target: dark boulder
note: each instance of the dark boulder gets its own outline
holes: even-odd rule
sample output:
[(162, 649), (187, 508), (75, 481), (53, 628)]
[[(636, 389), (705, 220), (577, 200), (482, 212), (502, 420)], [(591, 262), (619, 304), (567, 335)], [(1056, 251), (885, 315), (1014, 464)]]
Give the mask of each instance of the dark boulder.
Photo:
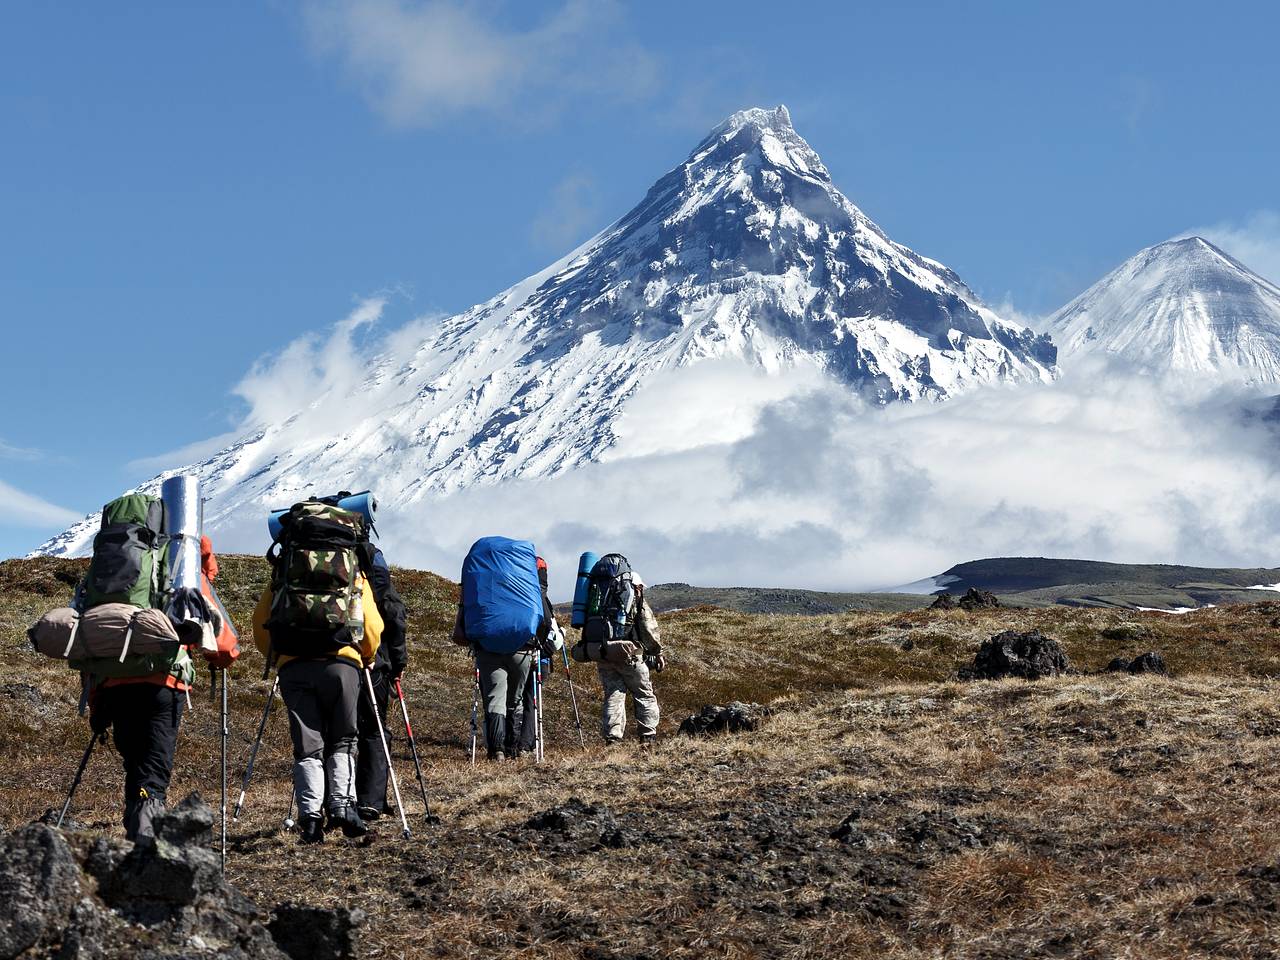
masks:
[(16, 957), (40, 941), (48, 931), (60, 929), (68, 920), (81, 895), (80, 872), (76, 859), (58, 831), (44, 823), (34, 823), (7, 834), (0, 840), (0, 901), (4, 906), (0, 913), (0, 959)]
[(1116, 657), (1109, 662), (1106, 668), (1107, 672), (1129, 672), (1132, 661), (1122, 657)]
[(1161, 654), (1155, 651), (1149, 651), (1134, 659), (1127, 668), (1131, 674), (1148, 673), (1153, 673), (1161, 675), (1168, 675), (1169, 670)]
[(363, 910), (342, 908), (332, 910), (297, 904), (287, 903), (276, 906), (269, 928), (276, 945), (293, 960), (352, 960), (356, 955), (357, 930), (366, 919)]
[(998, 679), (1008, 677), (1031, 679), (1060, 675), (1069, 668), (1068, 660), (1060, 644), (1036, 631), (1023, 633), (1005, 631), (984, 641), (976, 655), (972, 666), (961, 668), (960, 679)]
[(767, 708), (755, 703), (748, 704), (737, 701), (724, 705), (706, 705), (698, 713), (690, 715), (680, 724), (679, 732), (687, 735), (694, 736), (728, 732), (733, 733), (757, 730), (762, 720), (769, 712)]
[(106, 877), (100, 878), (101, 895), (106, 902), (137, 922), (152, 925), (171, 919), (203, 898), (220, 890), (223, 886), (219, 855), (210, 847), (213, 816), (211, 808), (194, 792), (175, 808), (157, 816), (154, 823), (156, 841), (154, 845), (136, 845)]
[(965, 611), (971, 611), (979, 609), (993, 609), (1001, 607), (1000, 601), (992, 592), (971, 588), (958, 600), (957, 605)]
[(938, 596), (930, 606), (930, 609), (948, 610), (959, 609), (969, 612), (982, 609), (995, 609), (1001, 606), (998, 596), (990, 592), (970, 587), (965, 594), (958, 599), (949, 593), (944, 593)]

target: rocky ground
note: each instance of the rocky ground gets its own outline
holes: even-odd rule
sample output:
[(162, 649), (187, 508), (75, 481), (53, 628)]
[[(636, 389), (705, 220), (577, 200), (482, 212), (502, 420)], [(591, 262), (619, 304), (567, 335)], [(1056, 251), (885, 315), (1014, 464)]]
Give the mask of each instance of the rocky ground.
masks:
[[(270, 956), (277, 946), (254, 931), (326, 933), (314, 943), (289, 948), (316, 959), (352, 937), (361, 956), (682, 957), (1274, 957), (1280, 945), (1280, 603), (1214, 609), (1182, 617), (1089, 610), (961, 610), (765, 618), (703, 608), (663, 616), (673, 662), (657, 682), (664, 705), (663, 737), (656, 750), (578, 748), (562, 674), (549, 684), (549, 761), (472, 767), (465, 761), (470, 700), (466, 660), (444, 641), (452, 587), (440, 578), (405, 572), (418, 654), (408, 691), (437, 823), (427, 824), (402, 736), (395, 746), (413, 838), (384, 820), (371, 838), (301, 848), (280, 826), (287, 804), (287, 732), (273, 720), (242, 822), (231, 826), (227, 880), (255, 907), (232, 941), (249, 956)], [(74, 714), (75, 678), (24, 650), (21, 628), (75, 578), (66, 561), (0, 565), (0, 758), (9, 776), (0, 789), (0, 874), (18, 835), (56, 848), (56, 834), (26, 824), (60, 801), (88, 733)], [(157, 956), (225, 955), (214, 934), (132, 919), (94, 848), (125, 857), (117, 823), (118, 761), (109, 749), (95, 757), (66, 835), (86, 910)], [(1005, 631), (1037, 631), (1060, 645), (1068, 671), (1041, 679), (959, 680), (985, 642)], [(217, 793), (216, 715), (202, 690), (184, 727), (173, 796)], [(238, 778), (266, 692), (256, 655), (248, 655), (233, 680), (233, 776)], [(766, 704), (735, 732), (696, 738), (675, 733), (680, 721), (704, 705), (735, 700)], [(260, 580), (256, 562), (228, 557), (224, 592), (235, 613), (244, 612)], [(1105, 668), (1159, 650), (1173, 675)], [(596, 717), (599, 684), (582, 669), (574, 675), (585, 710)], [(125, 956), (127, 939), (104, 938), (101, 955)], [(1027, 640), (996, 644), (1005, 660), (1026, 653)], [(92, 956), (65, 951), (55, 938), (40, 948), (46, 956)]]

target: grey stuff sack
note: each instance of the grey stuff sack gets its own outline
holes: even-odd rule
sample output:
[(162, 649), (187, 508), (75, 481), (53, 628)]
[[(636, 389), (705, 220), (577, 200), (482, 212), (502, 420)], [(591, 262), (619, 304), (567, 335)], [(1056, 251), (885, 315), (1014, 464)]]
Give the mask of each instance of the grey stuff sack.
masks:
[(46, 613), (27, 632), (34, 649), (46, 656), (60, 660), (102, 658), (115, 658), (123, 661), (128, 654), (172, 656), (181, 643), (171, 619), (162, 611), (118, 603), (98, 605), (79, 616), (71, 607), (56, 608)]

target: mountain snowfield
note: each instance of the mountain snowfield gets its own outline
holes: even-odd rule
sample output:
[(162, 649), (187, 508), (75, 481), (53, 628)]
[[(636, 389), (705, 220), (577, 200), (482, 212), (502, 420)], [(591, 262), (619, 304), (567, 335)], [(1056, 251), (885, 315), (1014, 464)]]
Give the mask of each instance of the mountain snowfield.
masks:
[[(837, 190), (817, 153), (794, 131), (786, 108), (741, 110), (714, 129), (683, 163), (662, 177), (631, 212), (558, 262), (471, 310), (440, 321), (416, 323), (386, 340), (390, 348), (364, 364), (358, 377), (324, 381), (318, 392), (303, 376), (280, 386), (297, 398), (291, 415), (247, 426), (242, 437), (200, 463), (179, 466), (140, 486), (152, 491), (170, 474), (195, 471), (202, 477), (209, 530), (252, 520), (314, 492), (371, 488), (402, 511), (431, 498), (506, 480), (554, 477), (608, 457), (631, 401), (644, 386), (712, 361), (731, 361), (776, 378), (801, 369), (816, 370), (872, 404), (944, 400), (977, 386), (1009, 382), (1050, 383), (1057, 374), (1051, 339), (996, 316), (951, 270), (896, 243)], [(94, 514), (43, 545), (38, 553), (84, 554), (99, 523)], [(342, 336), (372, 318), (355, 315)]]
[(1112, 354), (1151, 372), (1211, 375), (1218, 379), (1263, 383), (1280, 383), (1280, 289), (1201, 237), (1170, 240), (1143, 250), (1050, 317), (1047, 325), (1066, 359), (1089, 353)]

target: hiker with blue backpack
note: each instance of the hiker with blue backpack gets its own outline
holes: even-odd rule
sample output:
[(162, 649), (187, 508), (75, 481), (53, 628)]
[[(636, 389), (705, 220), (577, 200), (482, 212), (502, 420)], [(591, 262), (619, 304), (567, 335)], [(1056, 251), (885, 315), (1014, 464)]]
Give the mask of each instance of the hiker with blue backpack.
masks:
[(571, 652), (575, 660), (596, 663), (604, 694), (601, 735), (607, 745), (621, 743), (627, 727), (626, 700), (631, 695), (635, 710), (637, 734), (642, 745), (649, 746), (656, 740), (660, 711), (650, 672), (661, 672), (666, 664), (658, 622), (644, 595), (645, 584), (623, 555), (614, 553), (599, 557), (585, 552), (580, 563), (572, 625), (582, 627), (581, 638)]
[(452, 638), (457, 645), (470, 647), (475, 660), (484, 712), (484, 737), (489, 759), (498, 762), (519, 755), (526, 685), (539, 658), (540, 644), (546, 640), (551, 620), (545, 612), (534, 544), (502, 537), (485, 537), (473, 544), (464, 560), (461, 577), (461, 597)]

